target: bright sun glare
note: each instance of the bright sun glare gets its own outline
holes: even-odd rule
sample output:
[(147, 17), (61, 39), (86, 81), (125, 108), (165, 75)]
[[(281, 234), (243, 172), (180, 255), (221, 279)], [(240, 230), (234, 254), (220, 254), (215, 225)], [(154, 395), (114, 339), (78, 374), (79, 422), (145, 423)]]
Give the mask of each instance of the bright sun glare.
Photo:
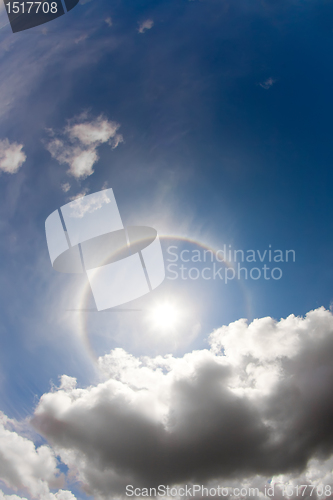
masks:
[(164, 303), (157, 306), (151, 311), (150, 318), (154, 326), (163, 329), (169, 329), (176, 326), (180, 316), (179, 312), (176, 307), (172, 304), (168, 303)]

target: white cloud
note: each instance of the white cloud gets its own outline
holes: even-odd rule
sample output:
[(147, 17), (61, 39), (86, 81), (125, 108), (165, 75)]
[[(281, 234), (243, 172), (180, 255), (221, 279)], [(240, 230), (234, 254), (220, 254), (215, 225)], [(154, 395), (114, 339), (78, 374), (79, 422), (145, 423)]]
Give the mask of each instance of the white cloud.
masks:
[(34, 425), (47, 439), (88, 493), (97, 497), (112, 498), (116, 495), (125, 496), (125, 484), (154, 487), (159, 484), (180, 484), (193, 481), (203, 484), (216, 482), (266, 485), (268, 479), (291, 481), (299, 479), (332, 481), (333, 425), (333, 410), (331, 399), (333, 384), (333, 317), (331, 312), (321, 308), (307, 314), (305, 318), (292, 316), (280, 321), (265, 317), (249, 324), (241, 320), (214, 331), (210, 338), (211, 349), (190, 352), (180, 359), (172, 356), (139, 359), (119, 348), (99, 359), (99, 365), (106, 379), (95, 386), (80, 389), (73, 378), (63, 376), (61, 386), (41, 398), (33, 420)]
[(268, 79), (261, 83), (259, 85), (263, 88), (267, 90), (277, 81), (271, 77), (268, 78)]
[(82, 42), (86, 40), (87, 39), (89, 35), (87, 34), (83, 34), (81, 35), (75, 39), (75, 43), (77, 44)]
[(5, 7), (4, 2), (0, 2), (0, 19), (1, 27), (5, 26), (5, 21), (8, 21), (8, 17), (7, 16)]
[(148, 19), (139, 24), (138, 32), (140, 33), (144, 33), (147, 30), (151, 29), (153, 27), (154, 23), (155, 22), (151, 19)]
[(10, 143), (8, 139), (3, 139), (5, 140), (0, 141), (0, 170), (7, 173), (13, 174), (17, 172), (25, 161), (26, 157), (25, 153), (22, 150), (24, 145), (14, 142)]
[(81, 218), (87, 213), (92, 213), (101, 208), (105, 204), (109, 204), (111, 201), (106, 192), (102, 193), (95, 193), (89, 196), (88, 201), (84, 196), (87, 194), (88, 190), (85, 190), (71, 199), (72, 200), (69, 206), (71, 209), (70, 216), (74, 218)]
[[(71, 491), (59, 489), (56, 493), (52, 493), (48, 491), (39, 496), (40, 500), (76, 500), (76, 498)], [(0, 500), (27, 500), (27, 498), (26, 497), (22, 497), (15, 494), (11, 495), (5, 494), (1, 489), (0, 491)]]
[(57, 468), (57, 460), (54, 453), (49, 446), (43, 445), (37, 448), (32, 441), (27, 438), (22, 436), (15, 431), (15, 421), (8, 418), (2, 413), (0, 413), (0, 480), (4, 482), (6, 486), (15, 490), (25, 490), (34, 497), (46, 497), (49, 493), (49, 486), (54, 487), (58, 487), (62, 485), (63, 480)]
[(4, 494), (2, 490), (0, 490), (0, 500), (27, 500), (26, 498), (18, 497), (20, 496), (13, 494), (15, 495), (8, 495)]
[(110, 16), (105, 19), (106, 24), (110, 27), (112, 26), (112, 19)]
[(78, 179), (83, 179), (95, 173), (93, 167), (99, 158), (97, 148), (102, 144), (108, 143), (114, 150), (124, 138), (117, 132), (120, 126), (118, 123), (109, 121), (101, 115), (96, 119), (89, 122), (85, 113), (78, 118), (70, 121), (59, 137), (53, 131), (49, 131), (52, 137), (46, 146), (51, 155), (61, 164), (69, 164), (68, 174)]
[(99, 158), (95, 148), (91, 148), (83, 151), (75, 147), (74, 151), (74, 155), (70, 161), (70, 168), (69, 172), (73, 177), (80, 178), (85, 178), (93, 174), (94, 170), (93, 171), (93, 166)]
[(87, 122), (79, 123), (66, 127), (66, 131), (72, 140), (78, 139), (82, 143), (85, 145), (91, 145), (97, 143), (104, 143), (108, 142), (111, 138), (115, 138), (119, 126), (120, 125), (114, 122), (109, 122), (105, 119), (103, 119), (101, 115), (98, 119), (92, 122)]
[(79, 199), (79, 198), (83, 198), (89, 191), (89, 188), (85, 187), (87, 188), (82, 189), (80, 192), (73, 196), (69, 198), (69, 201), (73, 201)]
[(62, 190), (65, 194), (67, 192), (71, 189), (71, 185), (69, 183), (65, 183), (61, 185)]

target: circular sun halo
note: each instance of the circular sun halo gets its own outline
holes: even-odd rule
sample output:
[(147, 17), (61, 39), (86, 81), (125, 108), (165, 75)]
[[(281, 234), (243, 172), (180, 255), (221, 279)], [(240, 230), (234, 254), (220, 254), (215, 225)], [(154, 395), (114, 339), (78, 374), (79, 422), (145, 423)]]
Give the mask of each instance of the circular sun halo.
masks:
[(174, 327), (177, 323), (179, 319), (179, 313), (176, 307), (169, 303), (165, 303), (159, 305), (152, 309), (150, 314), (150, 318), (154, 326), (163, 329), (170, 329)]

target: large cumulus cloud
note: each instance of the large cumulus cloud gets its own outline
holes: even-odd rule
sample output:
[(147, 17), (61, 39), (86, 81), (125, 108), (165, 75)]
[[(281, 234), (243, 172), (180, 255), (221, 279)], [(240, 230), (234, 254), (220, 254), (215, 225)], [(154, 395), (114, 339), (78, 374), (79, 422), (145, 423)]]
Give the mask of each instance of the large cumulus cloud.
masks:
[[(328, 463), (333, 450), (333, 315), (321, 307), (307, 314), (305, 318), (291, 316), (281, 321), (265, 318), (253, 321), (250, 325), (241, 320), (214, 331), (210, 338), (210, 349), (192, 352), (179, 359), (172, 356), (137, 359), (121, 349), (116, 349), (98, 360), (106, 379), (97, 385), (81, 389), (76, 387), (76, 380), (64, 375), (59, 389), (43, 395), (36, 409), (33, 423), (80, 481), (88, 493), (110, 497), (115, 494), (124, 494), (126, 484), (151, 487), (161, 484), (177, 484), (194, 481), (207, 482), (221, 479), (242, 482), (247, 478), (305, 474), (308, 465)], [(325, 467), (320, 474), (327, 475)]]
[[(34, 442), (27, 436), (22, 435), (22, 425), (0, 412), (0, 485), (3, 484), (14, 491), (23, 492), (31, 498), (37, 498), (41, 500), (75, 500), (75, 496), (69, 491), (58, 488), (64, 485), (64, 478), (58, 468), (58, 461), (52, 449), (48, 445), (35, 446)], [(16, 495), (6, 495), (0, 489), (0, 500), (27, 500)], [(50, 489), (58, 489), (55, 493), (51, 493)]]

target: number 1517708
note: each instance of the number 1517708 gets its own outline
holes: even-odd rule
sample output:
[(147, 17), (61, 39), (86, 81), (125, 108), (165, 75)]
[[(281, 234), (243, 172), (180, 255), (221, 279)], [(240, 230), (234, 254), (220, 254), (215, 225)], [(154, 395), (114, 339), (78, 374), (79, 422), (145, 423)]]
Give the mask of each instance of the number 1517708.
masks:
[(34, 13), (42, 12), (46, 14), (50, 12), (51, 13), (57, 13), (57, 2), (52, 2), (50, 5), (47, 1), (41, 2), (21, 2), (23, 3), (18, 2), (8, 3), (6, 5), (8, 14), (29, 13), (33, 12)]

